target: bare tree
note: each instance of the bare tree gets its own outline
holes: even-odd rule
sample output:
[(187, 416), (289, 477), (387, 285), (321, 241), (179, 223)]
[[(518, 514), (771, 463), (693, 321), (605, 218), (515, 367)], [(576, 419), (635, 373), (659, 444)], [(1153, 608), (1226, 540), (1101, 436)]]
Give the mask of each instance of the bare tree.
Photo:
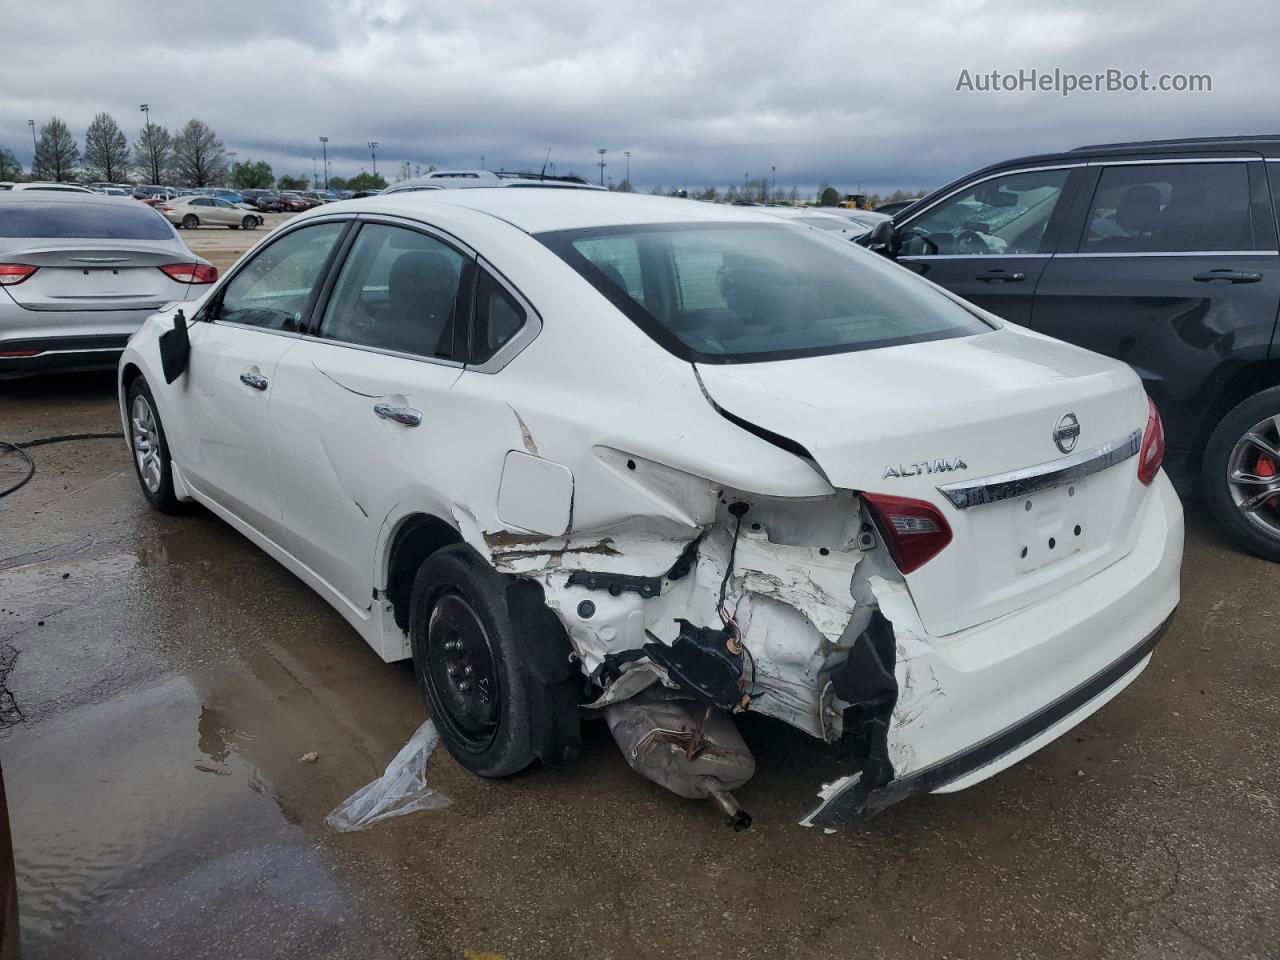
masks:
[(178, 178), (187, 186), (202, 187), (221, 183), (226, 177), (226, 159), (224, 147), (213, 129), (200, 120), (190, 119), (173, 140), (173, 167)]
[(16, 180), (22, 178), (23, 168), (15, 155), (9, 148), (0, 148), (0, 180)]
[(129, 147), (127, 138), (114, 119), (104, 112), (97, 114), (86, 131), (84, 154), (84, 173), (89, 179), (113, 183), (121, 181), (127, 173), (129, 162)]
[(169, 169), (172, 153), (172, 138), (164, 127), (153, 124), (147, 124), (134, 144), (134, 165), (140, 176), (149, 184), (158, 185), (162, 183)]
[(78, 147), (65, 123), (55, 116), (49, 122), (42, 126), (32, 166), (32, 179), (40, 179), (56, 181), (69, 181), (74, 178), (79, 157)]

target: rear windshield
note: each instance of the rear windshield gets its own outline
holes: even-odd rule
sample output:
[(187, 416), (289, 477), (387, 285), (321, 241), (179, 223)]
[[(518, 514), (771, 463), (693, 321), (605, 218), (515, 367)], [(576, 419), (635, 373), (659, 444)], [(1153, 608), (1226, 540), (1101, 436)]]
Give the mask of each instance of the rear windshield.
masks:
[(660, 344), (685, 360), (724, 363), (758, 361), (852, 351), (982, 333), (993, 328), (898, 265), (853, 246), (849, 241), (786, 224), (665, 224), (583, 229), (540, 234), (537, 238), (575, 269)]
[(175, 236), (170, 226), (158, 212), (142, 204), (77, 202), (44, 202), (35, 200), (28, 202), (6, 202), (0, 206), (0, 238), (170, 240)]

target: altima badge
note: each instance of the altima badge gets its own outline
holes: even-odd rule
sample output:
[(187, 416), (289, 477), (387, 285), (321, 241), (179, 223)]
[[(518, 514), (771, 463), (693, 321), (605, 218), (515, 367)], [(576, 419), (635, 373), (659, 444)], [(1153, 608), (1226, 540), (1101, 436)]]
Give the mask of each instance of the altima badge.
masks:
[(1060, 418), (1053, 430), (1052, 437), (1059, 450), (1064, 454), (1069, 454), (1075, 449), (1081, 429), (1078, 418), (1073, 412), (1068, 412)]
[(890, 465), (885, 468), (882, 479), (892, 477), (906, 477), (968, 469), (967, 463), (961, 458), (941, 458), (902, 464), (896, 466)]

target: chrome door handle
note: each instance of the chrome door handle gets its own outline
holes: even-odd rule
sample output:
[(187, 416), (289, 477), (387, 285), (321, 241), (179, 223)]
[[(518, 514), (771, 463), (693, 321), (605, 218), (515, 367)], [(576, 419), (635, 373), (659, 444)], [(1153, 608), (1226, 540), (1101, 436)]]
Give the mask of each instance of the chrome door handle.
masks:
[(1019, 282), (1025, 280), (1025, 274), (1020, 272), (1007, 272), (999, 269), (989, 271), (985, 273), (977, 275), (976, 279), (982, 282), (991, 283)]
[(1263, 279), (1260, 273), (1252, 272), (1236, 271), (1223, 268), (1195, 274), (1192, 279), (1197, 282), (1210, 283), (1219, 285), (1230, 284), (1253, 283), (1259, 282)]
[(269, 381), (264, 376), (247, 371), (241, 373), (239, 378), (242, 383), (259, 391), (265, 391), (269, 385)]
[(416, 427), (422, 423), (422, 412), (410, 407), (400, 407), (381, 402), (375, 405), (373, 409), (376, 415), (382, 418), (392, 420), (405, 426)]

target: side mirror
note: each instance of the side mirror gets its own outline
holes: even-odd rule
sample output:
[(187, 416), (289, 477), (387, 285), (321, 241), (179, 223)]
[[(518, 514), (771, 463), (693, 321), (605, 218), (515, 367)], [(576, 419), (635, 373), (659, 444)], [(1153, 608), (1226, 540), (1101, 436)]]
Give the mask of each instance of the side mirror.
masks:
[(172, 384), (186, 369), (190, 353), (190, 345), (186, 318), (183, 310), (179, 309), (175, 315), (172, 329), (161, 334), (158, 343), (163, 373), (167, 384)]
[(854, 241), (870, 250), (892, 258), (894, 254), (895, 238), (895, 227), (892, 221), (886, 220), (878, 223), (869, 231)]

